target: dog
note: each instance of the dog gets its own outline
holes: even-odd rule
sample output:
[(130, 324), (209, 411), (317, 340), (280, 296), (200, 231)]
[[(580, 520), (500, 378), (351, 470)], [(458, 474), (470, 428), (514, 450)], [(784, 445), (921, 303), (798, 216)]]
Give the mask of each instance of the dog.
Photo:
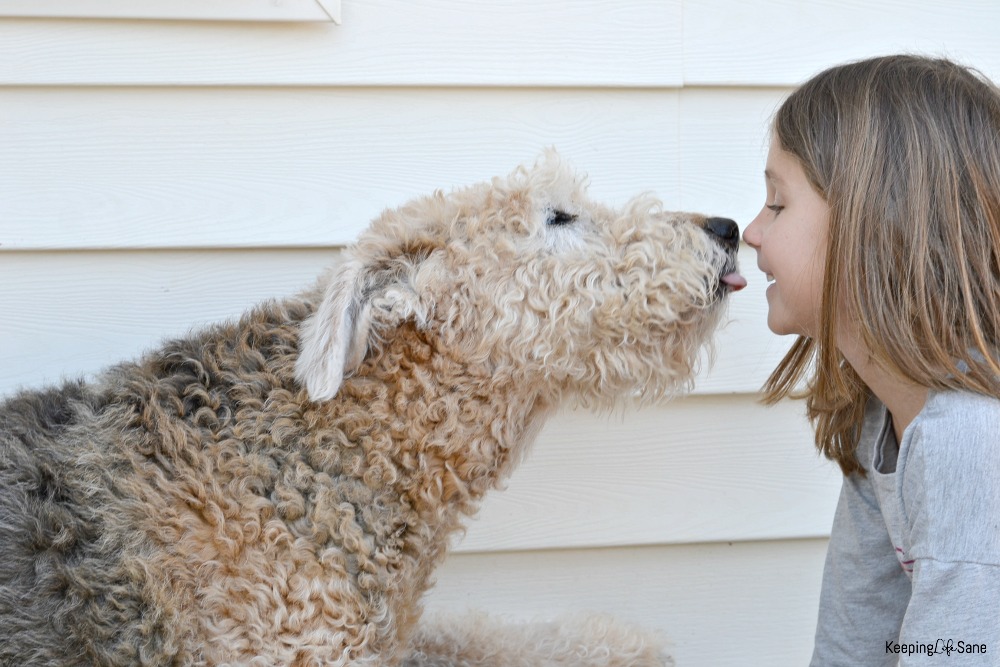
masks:
[[(585, 664), (573, 650), (556, 655), (551, 648), (559, 627), (536, 633), (509, 661), (482, 646), (497, 646), (480, 623), (460, 640), (419, 628), (422, 598), (461, 523), (519, 464), (546, 418), (567, 402), (589, 407), (658, 401), (688, 388), (730, 293), (746, 285), (735, 266), (739, 232), (732, 220), (666, 211), (652, 195), (640, 195), (617, 209), (589, 200), (585, 180), (550, 150), (533, 163), (486, 183), (423, 197), (381, 214), (315, 285), (292, 298), (262, 304), (236, 321), (218, 324), (104, 371), (95, 380), (18, 392), (0, 406), (0, 665), (332, 665), (469, 664), (491, 660), (491, 664)], [(623, 661), (598, 664), (666, 664), (657, 652), (634, 651)]]

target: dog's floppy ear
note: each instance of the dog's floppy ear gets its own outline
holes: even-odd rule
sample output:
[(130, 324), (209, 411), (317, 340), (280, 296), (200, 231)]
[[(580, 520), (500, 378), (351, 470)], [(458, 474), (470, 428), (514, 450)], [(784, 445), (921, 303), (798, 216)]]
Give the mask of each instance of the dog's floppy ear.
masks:
[(355, 260), (349, 260), (329, 283), (317, 309), (303, 324), (300, 334), (300, 349), (295, 371), (296, 380), (307, 389), (310, 399), (317, 401), (328, 400), (336, 395), (344, 379), (360, 367), (371, 344), (379, 341), (381, 332), (414, 318), (420, 327), (426, 324), (426, 314), (412, 285), (413, 266), (398, 264), (390, 268), (374, 269)]

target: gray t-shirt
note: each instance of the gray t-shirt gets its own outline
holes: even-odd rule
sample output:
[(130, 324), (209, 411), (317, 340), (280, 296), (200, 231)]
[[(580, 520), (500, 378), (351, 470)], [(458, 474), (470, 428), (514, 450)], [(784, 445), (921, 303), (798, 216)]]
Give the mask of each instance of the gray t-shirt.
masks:
[(845, 476), (835, 517), (824, 571), (815, 647), (810, 667), (860, 667), (944, 665), (951, 667), (1000, 666), (1000, 400), (962, 392), (930, 392), (926, 404), (897, 443), (888, 411), (874, 398), (867, 407), (857, 458), (868, 474)]

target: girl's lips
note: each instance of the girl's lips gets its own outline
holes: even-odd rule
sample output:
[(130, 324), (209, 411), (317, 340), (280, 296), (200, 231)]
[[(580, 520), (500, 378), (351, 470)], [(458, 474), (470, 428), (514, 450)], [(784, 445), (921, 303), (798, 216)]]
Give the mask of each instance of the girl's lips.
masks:
[(720, 278), (721, 282), (727, 285), (731, 291), (737, 291), (741, 290), (747, 286), (747, 281), (742, 275), (735, 271), (725, 274)]

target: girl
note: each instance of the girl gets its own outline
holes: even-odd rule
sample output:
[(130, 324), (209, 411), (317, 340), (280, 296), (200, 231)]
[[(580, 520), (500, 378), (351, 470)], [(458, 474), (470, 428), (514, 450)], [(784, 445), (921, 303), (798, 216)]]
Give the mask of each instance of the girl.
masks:
[(766, 402), (791, 395), (804, 395), (819, 450), (839, 464), (845, 475), (824, 572), (813, 664), (817, 667), (896, 665), (1000, 665), (1000, 242), (1000, 92), (980, 74), (945, 60), (893, 55), (824, 70), (792, 94), (776, 112), (765, 174), (767, 203), (743, 234), (757, 253), (758, 267), (767, 274), (768, 327), (777, 334), (798, 334), (798, 339), (764, 386)]

